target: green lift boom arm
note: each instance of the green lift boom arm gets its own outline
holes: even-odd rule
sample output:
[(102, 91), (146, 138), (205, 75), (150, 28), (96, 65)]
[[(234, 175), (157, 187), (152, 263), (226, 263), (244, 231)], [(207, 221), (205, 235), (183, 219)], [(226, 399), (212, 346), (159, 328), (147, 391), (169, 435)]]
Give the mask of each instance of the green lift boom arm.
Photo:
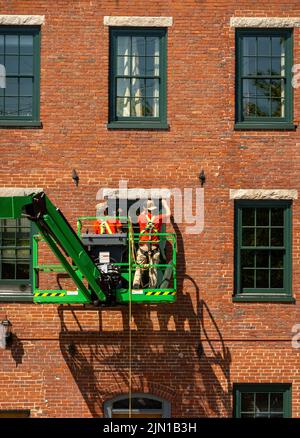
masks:
[[(102, 302), (106, 302), (106, 296), (102, 290), (100, 284), (101, 274), (76, 234), (60, 210), (55, 207), (43, 191), (38, 191), (30, 193), (30, 189), (2, 189), (0, 192), (0, 219), (17, 219), (21, 217), (26, 217), (35, 223), (41, 235), (72, 279), (81, 293), (80, 302), (92, 303), (93, 299), (97, 299)], [(83, 276), (89, 284), (90, 291), (82, 280)], [(69, 261), (68, 258), (72, 259), (72, 265)], [(95, 294), (93, 298), (91, 291)]]

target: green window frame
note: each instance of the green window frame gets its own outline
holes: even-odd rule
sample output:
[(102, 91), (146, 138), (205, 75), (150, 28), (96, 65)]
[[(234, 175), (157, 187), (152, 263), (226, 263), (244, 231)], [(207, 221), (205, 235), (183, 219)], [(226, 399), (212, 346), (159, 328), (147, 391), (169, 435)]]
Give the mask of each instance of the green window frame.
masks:
[(291, 384), (271, 384), (260, 384), (251, 383), (247, 384), (233, 384), (233, 416), (236, 418), (291, 418), (292, 412), (292, 408), (291, 404), (292, 400), (292, 389)]
[(21, 26), (15, 27), (9, 26), (0, 26), (0, 64), (5, 66), (6, 74), (6, 88), (0, 88), (0, 127), (20, 126), (37, 127), (41, 127), (40, 118), (40, 28), (35, 26)]
[(294, 302), (292, 295), (292, 274), (291, 270), (292, 260), (292, 216), (291, 201), (256, 201), (244, 200), (235, 202), (235, 286), (234, 301), (273, 301)]
[(110, 28), (110, 84), (109, 117), (108, 128), (127, 129), (168, 129), (167, 118), (166, 85), (167, 67), (167, 31), (163, 28)]
[(20, 219), (0, 219), (0, 301), (12, 301), (16, 300), (25, 301), (32, 301), (32, 291), (31, 287), (32, 281), (32, 245), (33, 227), (31, 222), (25, 218)]
[(291, 29), (236, 29), (236, 118), (235, 129), (295, 129), (293, 122), (293, 99), (292, 76), (293, 54), (293, 33)]

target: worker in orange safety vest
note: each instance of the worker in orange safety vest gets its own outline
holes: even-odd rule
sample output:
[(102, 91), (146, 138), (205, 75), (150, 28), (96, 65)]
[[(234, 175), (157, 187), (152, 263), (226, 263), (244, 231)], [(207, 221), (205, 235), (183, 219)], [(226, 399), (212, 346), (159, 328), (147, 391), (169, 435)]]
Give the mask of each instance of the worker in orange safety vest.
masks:
[[(155, 215), (153, 213), (157, 208), (152, 200), (148, 200), (144, 205), (143, 212), (138, 216), (138, 221), (140, 229), (139, 244), (136, 257), (136, 263), (139, 265), (143, 265), (147, 263), (152, 264), (159, 264), (160, 262), (159, 233), (161, 233), (162, 226), (165, 219), (170, 217), (170, 209), (166, 200), (162, 200), (162, 205), (166, 213)], [(153, 267), (149, 266), (149, 288), (157, 288), (157, 267)], [(141, 285), (142, 273), (144, 269), (138, 266), (136, 269), (133, 282), (133, 288), (138, 289)]]
[[(93, 226), (95, 234), (114, 234), (121, 233), (122, 231), (122, 224), (118, 218), (102, 219), (98, 218), (94, 223)], [(103, 212), (103, 216), (108, 216), (108, 209), (107, 204), (100, 204), (101, 208), (102, 209), (98, 210), (97, 215), (101, 216), (101, 210), (104, 211)]]

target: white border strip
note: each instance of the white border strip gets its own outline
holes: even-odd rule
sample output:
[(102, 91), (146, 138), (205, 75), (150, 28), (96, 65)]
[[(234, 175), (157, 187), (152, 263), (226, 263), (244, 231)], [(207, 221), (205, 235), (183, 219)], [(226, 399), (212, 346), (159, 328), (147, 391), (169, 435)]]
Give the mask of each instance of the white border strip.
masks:
[(0, 197), (14, 197), (25, 196), (38, 193), (43, 191), (43, 189), (41, 188), (0, 188)]
[(160, 17), (138, 16), (105, 16), (103, 21), (104, 25), (109, 26), (122, 26), (127, 27), (125, 26), (146, 27), (169, 27), (173, 25), (173, 17)]
[(230, 17), (230, 26), (232, 27), (245, 28), (243, 27), (250, 28), (254, 27), (257, 28), (285, 28), (300, 27), (300, 17)]
[(37, 15), (0, 15), (0, 25), (43, 25), (45, 21), (45, 16)]
[(118, 198), (123, 199), (158, 199), (162, 198), (169, 199), (171, 196), (171, 192), (167, 189), (160, 189), (156, 188), (148, 189), (139, 188), (125, 189), (103, 188), (101, 195), (97, 199), (113, 198), (114, 199)]
[(230, 199), (234, 200), (237, 199), (245, 199), (262, 200), (266, 199), (266, 200), (270, 199), (270, 200), (274, 199), (281, 200), (291, 200), (298, 199), (298, 191), (294, 189), (287, 189), (289, 190), (281, 189), (269, 189), (265, 190), (261, 189), (230, 189)]

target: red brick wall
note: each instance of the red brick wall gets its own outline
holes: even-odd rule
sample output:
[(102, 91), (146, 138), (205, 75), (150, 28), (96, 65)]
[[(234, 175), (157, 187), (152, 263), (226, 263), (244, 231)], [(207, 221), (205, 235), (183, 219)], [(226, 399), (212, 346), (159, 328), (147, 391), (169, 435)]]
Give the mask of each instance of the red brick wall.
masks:
[[(42, 14), (47, 17), (42, 31), (41, 70), (41, 111), (42, 129), (0, 129), (1, 160), (0, 171), (0, 187), (43, 187), (55, 204), (59, 205), (74, 227), (77, 215), (94, 214), (96, 192), (100, 187), (117, 186), (120, 179), (128, 179), (128, 187), (199, 187), (198, 174), (203, 167), (207, 177), (205, 188), (205, 230), (198, 236), (185, 235), (183, 226), (178, 225), (183, 237), (179, 259), (179, 280), (178, 301), (175, 305), (134, 306), (132, 327), (133, 351), (133, 390), (161, 396), (171, 402), (173, 416), (232, 416), (232, 384), (240, 382), (281, 382), (293, 384), (293, 417), (300, 417), (300, 390), (299, 351), (291, 348), (291, 327), (300, 322), (299, 261), (300, 204), (295, 200), (293, 207), (293, 292), (298, 304), (233, 303), (233, 202), (229, 200), (229, 188), (299, 188), (300, 138), (298, 132), (254, 131), (234, 132), (234, 30), (228, 26), (231, 16), (300, 16), (299, 1), (281, 0), (255, 2), (251, 1), (214, 1), (149, 1), (145, 12), (145, 1), (105, 0), (59, 0), (54, 2), (43, 0), (0, 0), (1, 14)], [(128, 391), (128, 358), (129, 348), (128, 313), (125, 308), (110, 310), (84, 310), (79, 307), (66, 311), (54, 305), (45, 306), (17, 303), (0, 303), (0, 314), (7, 314), (13, 325), (15, 341), (11, 350), (1, 351), (0, 380), (0, 409), (31, 408), (31, 415), (37, 417), (56, 416), (102, 416), (103, 401)], [(103, 25), (103, 15), (146, 15), (152, 16), (172, 16), (175, 24), (168, 30), (168, 113), (169, 131), (107, 131), (106, 126), (108, 115), (108, 28)], [(299, 29), (294, 30), (294, 62), (300, 64)], [(300, 114), (299, 91), (295, 90), (294, 106), (296, 124)], [(70, 177), (74, 167), (80, 176), (79, 188), (75, 187)], [(195, 349), (203, 341), (204, 353), (200, 361)], [(72, 342), (77, 346), (74, 357), (70, 356), (67, 346)]]

